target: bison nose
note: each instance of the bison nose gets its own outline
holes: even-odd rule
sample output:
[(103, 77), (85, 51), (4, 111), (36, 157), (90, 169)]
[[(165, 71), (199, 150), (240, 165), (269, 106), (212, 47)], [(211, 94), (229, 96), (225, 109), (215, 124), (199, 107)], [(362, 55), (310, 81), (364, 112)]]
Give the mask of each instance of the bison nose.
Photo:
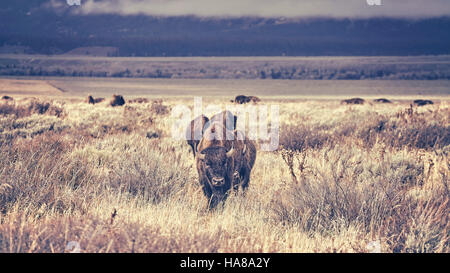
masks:
[(224, 178), (213, 177), (212, 180), (213, 185), (216, 186), (220, 186), (224, 184)]

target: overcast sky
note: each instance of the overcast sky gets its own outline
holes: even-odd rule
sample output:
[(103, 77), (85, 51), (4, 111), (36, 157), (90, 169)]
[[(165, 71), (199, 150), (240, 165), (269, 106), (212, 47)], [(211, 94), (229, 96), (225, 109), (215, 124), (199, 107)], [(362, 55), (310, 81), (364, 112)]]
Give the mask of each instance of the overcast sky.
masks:
[[(450, 15), (450, 0), (381, 0), (382, 6), (369, 6), (366, 0), (95, 0), (81, 0), (81, 11), (86, 14), (115, 13), (125, 15), (143, 14), (152, 15), (166, 15), (170, 16), (183, 15), (214, 16), (235, 16), (294, 17), (325, 16), (342, 17), (361, 17), (384, 16), (407, 17), (429, 17)], [(50, 0), (54, 5), (60, 6), (68, 0)]]

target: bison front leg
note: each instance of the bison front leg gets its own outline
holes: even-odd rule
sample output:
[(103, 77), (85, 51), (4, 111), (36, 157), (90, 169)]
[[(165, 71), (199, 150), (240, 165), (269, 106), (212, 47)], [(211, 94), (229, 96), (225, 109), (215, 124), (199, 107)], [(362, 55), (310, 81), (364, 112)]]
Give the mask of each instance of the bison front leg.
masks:
[(234, 193), (238, 193), (240, 187), (242, 187), (243, 192), (245, 195), (245, 192), (249, 185), (250, 175), (247, 171), (243, 170), (242, 170), (239, 172), (236, 171), (233, 176), (233, 182), (232, 186), (233, 190)]
[(201, 184), (203, 192), (205, 196), (208, 200), (211, 198), (212, 194), (212, 190), (210, 186), (209, 186), (207, 181), (204, 180), (206, 179), (202, 179)]
[(244, 194), (249, 185), (250, 175), (250, 173), (247, 168), (245, 168), (241, 171), (240, 175), (241, 179), (241, 183)]
[(220, 195), (216, 193), (214, 193), (212, 189), (209, 185), (205, 177), (201, 182), (203, 192), (208, 202), (208, 205), (209, 209), (213, 209), (217, 207), (217, 206), (223, 199), (224, 198)]

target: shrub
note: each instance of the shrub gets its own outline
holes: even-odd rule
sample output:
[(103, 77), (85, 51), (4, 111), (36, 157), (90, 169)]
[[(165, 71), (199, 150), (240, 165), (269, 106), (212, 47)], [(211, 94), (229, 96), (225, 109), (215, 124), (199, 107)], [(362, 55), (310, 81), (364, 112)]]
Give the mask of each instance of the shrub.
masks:
[[(19, 139), (8, 145), (4, 145), (0, 150), (1, 155), (0, 160), (0, 182), (0, 207), (5, 212), (13, 206), (32, 211), (44, 207), (49, 211), (57, 210), (61, 212), (73, 209), (77, 200), (70, 199), (67, 191), (86, 183), (91, 179), (89, 168), (84, 162), (74, 161), (67, 157), (67, 153), (73, 144), (56, 134), (48, 133), (32, 139)], [(84, 195), (83, 199), (88, 197)]]
[(425, 179), (423, 163), (418, 159), (404, 151), (390, 150), (388, 154), (383, 152), (382, 147), (378, 147), (372, 151), (363, 150), (359, 148), (338, 145), (332, 148), (328, 146), (316, 151), (309, 151), (295, 154), (294, 159), (304, 163), (302, 168), (295, 169), (294, 182), (286, 183), (273, 199), (273, 219), (289, 225), (300, 226), (303, 230), (312, 234), (316, 232), (326, 235), (334, 235), (354, 225), (367, 233), (378, 231), (383, 238), (387, 238), (388, 244), (394, 252), (433, 252), (448, 249), (446, 230), (448, 230), (448, 196), (443, 198), (442, 192), (435, 190), (431, 197), (417, 199), (406, 193), (410, 189), (423, 186)]
[(46, 114), (61, 117), (63, 113), (64, 108), (51, 104), (53, 103), (39, 101), (33, 100), (25, 104), (14, 104), (4, 103), (0, 105), (0, 115), (6, 116), (7, 115), (13, 115), (18, 118), (30, 116), (34, 114), (39, 114), (41, 115)]
[(154, 100), (151, 106), (151, 112), (157, 115), (166, 115), (169, 113), (170, 109), (168, 106), (162, 104), (162, 101), (156, 100), (155, 102)]
[(172, 147), (158, 147), (158, 139), (152, 140), (148, 140), (139, 136), (133, 135), (125, 139), (120, 137), (112, 138), (108, 138), (95, 142), (93, 146), (89, 146), (74, 152), (75, 158), (84, 158), (88, 161), (89, 165), (93, 166), (104, 179), (109, 187), (116, 191), (128, 193), (132, 195), (141, 197), (145, 200), (155, 203), (165, 201), (182, 191), (189, 179), (189, 171), (191, 167), (190, 163), (178, 159), (182, 155)]
[(47, 132), (54, 132), (59, 133), (65, 130), (68, 126), (60, 119), (56, 117), (52, 116), (45, 116), (34, 115), (17, 119), (10, 116), (8, 117), (0, 118), (0, 142), (5, 141), (10, 141), (18, 137), (27, 138), (31, 138), (35, 136), (43, 134)]

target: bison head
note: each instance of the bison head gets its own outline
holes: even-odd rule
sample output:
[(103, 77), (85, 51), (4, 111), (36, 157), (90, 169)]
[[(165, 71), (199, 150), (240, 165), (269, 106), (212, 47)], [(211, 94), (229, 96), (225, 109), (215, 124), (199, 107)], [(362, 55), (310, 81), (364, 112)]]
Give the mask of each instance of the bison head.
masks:
[(198, 153), (198, 157), (201, 161), (201, 164), (204, 170), (204, 174), (209, 185), (211, 189), (215, 190), (219, 189), (223, 191), (227, 191), (230, 187), (234, 169), (233, 166), (233, 157), (235, 152), (235, 148), (231, 148), (228, 152), (226, 149), (227, 148), (219, 146), (220, 147), (210, 147)]

